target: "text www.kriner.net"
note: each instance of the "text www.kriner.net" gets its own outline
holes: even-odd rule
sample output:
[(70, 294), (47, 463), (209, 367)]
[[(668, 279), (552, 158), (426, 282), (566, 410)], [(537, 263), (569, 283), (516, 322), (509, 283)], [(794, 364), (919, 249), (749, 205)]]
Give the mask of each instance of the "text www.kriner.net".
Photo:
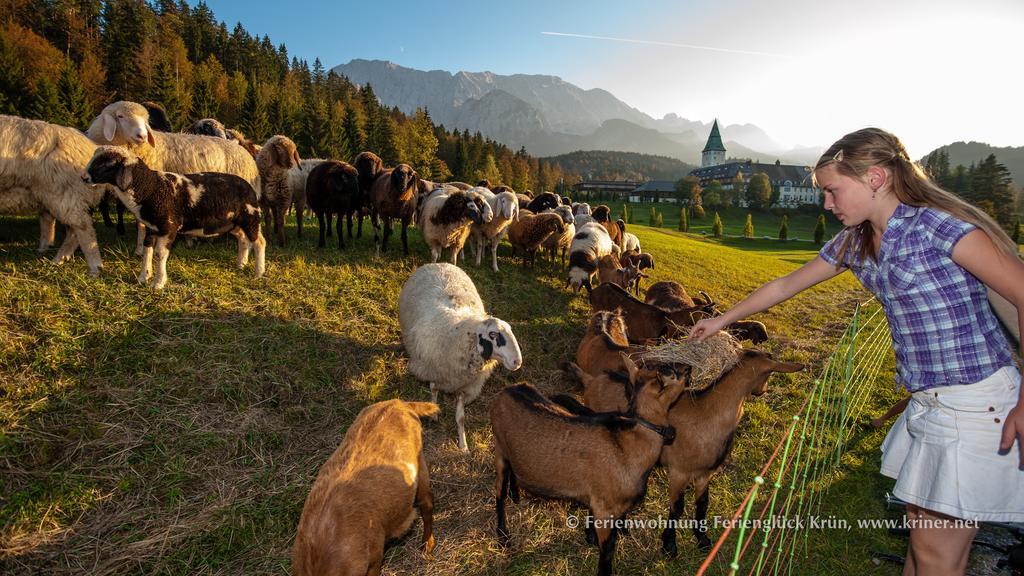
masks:
[[(978, 528), (978, 522), (973, 520), (915, 519), (906, 517), (896, 518), (863, 518), (849, 519), (831, 515), (827, 516), (775, 516), (767, 518), (745, 520), (745, 527), (749, 530), (836, 530), (849, 531), (855, 528), (860, 529), (878, 530), (924, 528)], [(663, 530), (667, 528), (684, 529), (724, 529), (728, 527), (738, 529), (744, 527), (744, 520), (717, 516), (700, 520), (689, 518), (671, 519), (660, 516), (649, 518), (595, 518), (591, 516), (568, 515), (564, 524), (570, 528), (591, 528), (640, 529)]]

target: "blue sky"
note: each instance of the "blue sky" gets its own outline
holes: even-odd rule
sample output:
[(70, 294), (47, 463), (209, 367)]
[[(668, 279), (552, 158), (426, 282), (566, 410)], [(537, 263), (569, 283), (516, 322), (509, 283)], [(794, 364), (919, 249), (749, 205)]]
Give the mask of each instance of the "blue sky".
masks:
[[(912, 156), (921, 156), (936, 146), (958, 140), (981, 140), (997, 145), (1024, 145), (1022, 45), (1018, 39), (1024, 28), (1024, 2), (1017, 0), (862, 0), (858, 2), (823, 0), (720, 0), (712, 2), (637, 0), (628, 1), (410, 2), (208, 1), (210, 7), (231, 29), (238, 20), (252, 33), (286, 43), (290, 54), (311, 60), (318, 56), (327, 68), (357, 58), (389, 60), (412, 68), (557, 75), (584, 88), (604, 88), (628, 104), (657, 118), (671, 112), (693, 120), (756, 124), (785, 145), (827, 145), (845, 133), (869, 124), (892, 130), (906, 142)], [(547, 35), (543, 32), (599, 36), (605, 39)]]

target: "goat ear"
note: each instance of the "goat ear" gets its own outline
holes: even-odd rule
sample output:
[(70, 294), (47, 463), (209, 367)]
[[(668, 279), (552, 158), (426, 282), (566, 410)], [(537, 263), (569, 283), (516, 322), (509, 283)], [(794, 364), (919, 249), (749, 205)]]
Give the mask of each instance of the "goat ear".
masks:
[(104, 112), (102, 115), (102, 130), (104, 139), (109, 142), (113, 141), (116, 132), (117, 124), (117, 118), (110, 112)]
[(635, 363), (631, 359), (625, 352), (620, 352), (620, 357), (629, 375), (630, 382), (635, 383), (638, 375), (639, 370)]
[(773, 372), (788, 373), (792, 373), (800, 371), (804, 369), (804, 364), (793, 362), (779, 362), (772, 360), (772, 364), (769, 369)]

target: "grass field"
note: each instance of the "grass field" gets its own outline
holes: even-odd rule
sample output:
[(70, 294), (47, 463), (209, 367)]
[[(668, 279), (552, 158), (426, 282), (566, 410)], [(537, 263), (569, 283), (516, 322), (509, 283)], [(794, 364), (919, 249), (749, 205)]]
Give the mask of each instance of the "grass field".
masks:
[[(366, 236), (345, 252), (315, 249), (315, 225), (300, 242), (290, 227), (288, 249), (268, 248), (268, 275), (259, 282), (233, 268), (234, 246), (221, 242), (174, 250), (169, 263), (170, 285), (159, 294), (137, 285), (133, 239), (120, 239), (98, 224), (105, 265), (101, 278), (88, 278), (82, 258), (56, 268), (35, 253), (36, 221), (10, 218), (0, 220), (0, 567), (4, 574), (281, 574), (290, 572), (290, 548), (304, 499), (317, 472), (361, 407), (387, 398), (430, 399), (426, 385), (406, 374), (397, 318), (397, 296), (406, 277), (428, 254), (416, 232), (409, 235), (414, 255), (404, 260), (395, 249), (379, 257)], [(443, 398), (440, 422), (425, 422), (425, 446), (435, 498), (435, 559), (427, 561), (416, 550), (418, 521), (411, 536), (387, 551), (386, 574), (586, 574), (595, 571), (598, 551), (565, 524), (568, 505), (528, 497), (508, 510), (513, 547), (503, 552), (493, 538), (493, 476), (487, 406), (503, 385), (529, 381), (547, 392), (573, 392), (556, 367), (560, 360), (573, 357), (589, 311), (584, 297), (563, 290), (564, 274), (546, 263), (531, 272), (504, 256), (500, 273), (467, 265), (490, 312), (510, 322), (523, 349), (524, 368), (513, 374), (498, 368), (478, 401), (467, 408), (470, 454), (456, 450), (453, 399)], [(748, 403), (729, 467), (713, 484), (709, 516), (730, 516), (774, 446), (858, 302), (867, 296), (846, 274), (760, 316), (773, 335), (767, 347), (783, 359), (808, 363), (805, 373), (773, 376), (768, 394)], [(706, 290), (727, 307), (762, 282), (793, 270), (815, 254), (810, 243), (731, 239), (719, 242), (634, 225), (644, 247), (658, 259), (652, 280), (674, 279), (695, 290)], [(844, 472), (835, 477), (826, 510), (852, 518), (885, 517), (881, 499), (890, 484), (878, 474), (878, 446), (885, 433), (865, 427), (846, 455)], [(800, 574), (897, 574), (896, 568), (872, 563), (872, 550), (900, 552), (905, 544), (879, 531), (812, 534)], [(703, 557), (688, 533), (680, 533), (680, 555), (671, 561), (661, 556), (657, 531), (634, 530), (619, 543), (615, 569), (622, 574), (692, 574)], [(633, 516), (654, 518), (667, 513), (666, 476), (655, 471), (645, 505)], [(871, 404), (878, 414), (897, 397), (889, 379), (881, 379)]]

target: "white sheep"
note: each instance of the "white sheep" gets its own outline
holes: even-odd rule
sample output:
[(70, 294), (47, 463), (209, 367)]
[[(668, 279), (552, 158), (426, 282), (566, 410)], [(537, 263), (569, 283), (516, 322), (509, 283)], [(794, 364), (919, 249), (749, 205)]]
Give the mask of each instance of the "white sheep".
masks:
[(590, 292), (591, 286), (591, 277), (597, 270), (600, 259), (609, 254), (618, 254), (618, 248), (612, 241), (606, 229), (599, 222), (590, 222), (579, 228), (570, 245), (569, 269), (566, 287), (572, 286), (577, 292), (583, 286)]
[(433, 262), (437, 262), (444, 249), (452, 248), (452, 263), (457, 264), (458, 257), (470, 233), (470, 225), (493, 221), (493, 212), (490, 206), (480, 195), (470, 191), (457, 191), (449, 194), (438, 188), (427, 197), (420, 215), (419, 225), (424, 239), (432, 252)]
[(640, 242), (637, 236), (634, 234), (626, 232), (623, 238), (623, 244), (622, 253), (633, 251), (640, 253), (641, 249)]
[(303, 223), (307, 201), (306, 194), (306, 183), (310, 172), (317, 166), (325, 161), (324, 159), (311, 159), (308, 158), (300, 160), (299, 164), (288, 170), (287, 175), (287, 183), (295, 210), (297, 229), (297, 237), (302, 238)]
[(399, 296), (399, 318), (403, 345), (409, 356), (408, 371), (420, 380), (429, 382), (433, 401), (436, 402), (438, 390), (457, 394), (456, 415), (459, 449), (468, 450), (464, 424), (464, 406), (476, 399), (499, 360), (509, 370), (518, 370), (522, 363), (522, 355), (517, 341), (508, 323), (487, 314), (476, 288), (468, 275), (456, 266), (446, 263), (422, 265), (405, 283)]
[(55, 219), (68, 226), (68, 233), (53, 262), (57, 265), (72, 257), (77, 247), (81, 245), (91, 275), (97, 275), (103, 266), (89, 208), (97, 205), (105, 192), (104, 188), (88, 186), (82, 179), (82, 172), (95, 151), (96, 145), (77, 130), (44, 122), (11, 116), (0, 115), (0, 214), (40, 214), (40, 252), (52, 245)]
[[(253, 156), (235, 141), (190, 134), (168, 133), (152, 130), (149, 124), (149, 112), (140, 104), (128, 101), (119, 101), (106, 106), (90, 125), (86, 133), (89, 139), (100, 145), (113, 145), (125, 147), (142, 159), (151, 169), (184, 174), (207, 172), (218, 172), (236, 175), (246, 180), (260, 194), (261, 190), (259, 173)], [(140, 222), (136, 254), (141, 255), (145, 228)]]
[(480, 266), (482, 253), (486, 247), (490, 247), (493, 272), (497, 272), (498, 268), (496, 255), (498, 246), (507, 233), (510, 224), (518, 219), (519, 211), (518, 203), (515, 193), (508, 191), (504, 191), (496, 194), (483, 187), (475, 187), (470, 190), (477, 193), (490, 205), (494, 215), (493, 219), (489, 222), (473, 226), (471, 230), (472, 243), (475, 249), (476, 266)]

